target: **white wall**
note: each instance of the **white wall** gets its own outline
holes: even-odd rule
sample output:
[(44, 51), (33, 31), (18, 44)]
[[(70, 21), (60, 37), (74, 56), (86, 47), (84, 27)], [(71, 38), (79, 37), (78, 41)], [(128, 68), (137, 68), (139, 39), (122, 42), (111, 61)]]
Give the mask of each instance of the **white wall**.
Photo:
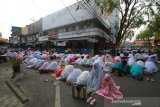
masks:
[[(93, 3), (92, 5), (95, 10), (95, 11), (97, 15), (94, 15), (92, 10), (91, 12), (92, 7), (87, 6), (86, 5), (84, 10), (84, 8), (77, 10), (76, 11), (77, 5), (77, 3), (74, 4), (68, 7), (68, 11), (67, 8), (65, 8), (61, 10), (51, 14), (43, 18), (42, 23), (42, 29), (43, 31), (49, 29), (55, 28), (66, 25), (72, 24), (78, 22), (79, 22), (90, 19), (97, 18), (108, 28), (110, 27), (110, 23), (106, 17), (107, 16), (105, 16), (100, 13), (100, 9), (96, 6)], [(72, 13), (72, 17), (71, 15)], [(74, 20), (73, 18), (74, 16)], [(85, 10), (86, 9), (88, 10)]]
[[(42, 25), (43, 25), (42, 28), (43, 30), (52, 29), (50, 28), (55, 28), (66, 25), (76, 23), (74, 22), (79, 22), (85, 20), (94, 18), (93, 15), (88, 14), (85, 10), (75, 10), (77, 6), (77, 4), (75, 5), (70, 5), (72, 6), (68, 7), (69, 11), (65, 8), (61, 10), (47, 16), (43, 18)], [(71, 15), (69, 14), (71, 13), (75, 19), (75, 20), (73, 19)], [(69, 12), (70, 10), (70, 13)]]

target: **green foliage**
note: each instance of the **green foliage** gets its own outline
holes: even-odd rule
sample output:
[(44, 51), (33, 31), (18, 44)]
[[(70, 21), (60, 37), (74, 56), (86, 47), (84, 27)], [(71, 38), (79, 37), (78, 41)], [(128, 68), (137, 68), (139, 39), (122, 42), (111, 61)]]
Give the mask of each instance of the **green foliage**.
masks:
[(140, 32), (140, 33), (137, 37), (137, 39), (146, 39), (150, 38), (154, 36), (154, 31), (151, 29), (148, 28), (144, 30)]
[(15, 58), (12, 58), (12, 65), (15, 66), (19, 66), (21, 62), (21, 59), (17, 57), (13, 57)]
[(126, 39), (130, 39), (131, 41), (132, 37), (134, 37), (134, 31), (133, 30), (129, 30), (124, 37), (125, 41)]
[(156, 33), (160, 32), (160, 12), (158, 15), (157, 13), (152, 21), (150, 21), (150, 22), (148, 26), (148, 27), (154, 31)]
[(160, 52), (160, 46), (157, 46), (157, 51)]
[[(152, 19), (153, 17), (153, 15), (155, 15), (157, 10), (160, 10), (160, 6), (158, 1), (154, 0), (155, 1), (150, 0), (146, 1), (140, 0), (106, 0), (94, 0), (94, 1), (103, 11), (104, 9), (106, 13), (111, 13), (114, 11), (112, 10), (117, 10), (119, 13), (119, 20), (117, 30), (117, 34), (113, 36), (117, 37), (116, 38), (116, 45), (119, 46), (123, 40), (124, 38), (125, 40), (125, 35), (128, 35), (129, 30), (132, 29), (140, 27), (142, 25), (147, 23), (149, 19)], [(93, 0), (82, 0), (82, 4), (91, 2)], [(145, 19), (145, 18), (147, 15), (148, 19)], [(82, 7), (84, 6), (82, 5), (81, 5)]]
[(155, 34), (160, 32), (160, 14), (158, 13), (159, 14), (155, 14), (153, 19), (150, 21), (149, 22), (149, 23), (146, 29), (140, 32), (140, 33), (137, 37), (137, 39), (144, 39), (153, 37)]

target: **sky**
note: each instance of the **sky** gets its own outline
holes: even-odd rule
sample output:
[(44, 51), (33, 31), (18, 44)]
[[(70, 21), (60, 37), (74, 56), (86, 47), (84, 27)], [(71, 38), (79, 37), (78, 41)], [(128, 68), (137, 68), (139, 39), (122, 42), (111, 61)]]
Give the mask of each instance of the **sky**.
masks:
[(63, 8), (65, 8), (65, 6), (68, 6), (78, 1), (76, 0), (0, 0), (0, 32), (2, 33), (2, 37), (7, 39), (10, 37), (11, 33), (11, 26), (14, 26), (23, 27), (37, 20), (50, 14)]

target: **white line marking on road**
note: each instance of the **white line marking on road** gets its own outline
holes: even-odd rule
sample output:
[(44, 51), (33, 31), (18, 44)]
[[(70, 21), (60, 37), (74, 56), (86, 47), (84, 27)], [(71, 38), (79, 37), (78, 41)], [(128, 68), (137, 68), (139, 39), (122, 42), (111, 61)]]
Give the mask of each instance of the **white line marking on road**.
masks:
[(58, 85), (57, 87), (56, 85), (56, 89), (55, 100), (55, 107), (61, 107), (61, 103), (60, 94), (60, 85)]

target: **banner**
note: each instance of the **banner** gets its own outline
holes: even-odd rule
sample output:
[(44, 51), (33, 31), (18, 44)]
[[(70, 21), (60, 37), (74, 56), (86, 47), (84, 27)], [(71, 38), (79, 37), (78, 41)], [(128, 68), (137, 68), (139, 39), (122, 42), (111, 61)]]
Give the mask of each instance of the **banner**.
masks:
[(48, 41), (48, 36), (42, 36), (37, 39), (40, 41)]
[(57, 46), (66, 46), (66, 42), (64, 41), (60, 42), (59, 43), (58, 41)]

